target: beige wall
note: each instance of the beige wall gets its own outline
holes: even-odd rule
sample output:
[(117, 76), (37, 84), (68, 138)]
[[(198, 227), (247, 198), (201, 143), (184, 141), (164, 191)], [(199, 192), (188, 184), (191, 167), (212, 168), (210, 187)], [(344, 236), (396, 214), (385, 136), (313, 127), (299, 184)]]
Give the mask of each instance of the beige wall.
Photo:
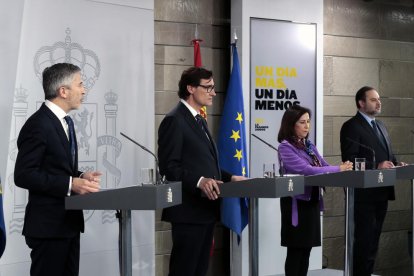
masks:
[[(324, 154), (331, 163), (338, 163), (340, 159), (339, 132), (343, 122), (356, 113), (354, 95), (360, 87), (367, 85), (377, 88), (382, 99), (383, 108), (380, 119), (386, 123), (391, 136), (393, 148), (399, 160), (413, 163), (414, 155), (414, 136), (411, 131), (414, 127), (414, 18), (413, 1), (375, 1), (365, 2), (361, 0), (324, 0)], [(411, 229), (411, 188), (408, 181), (396, 184), (397, 200), (390, 203), (381, 238), (375, 270), (379, 275), (410, 275), (411, 267), (408, 252), (407, 231)], [(324, 225), (324, 265), (333, 268), (343, 268), (343, 251), (337, 248), (343, 248), (344, 240), (344, 195), (342, 189), (328, 189), (326, 199), (326, 207)]]
[[(355, 113), (354, 94), (360, 86), (368, 85), (376, 87), (382, 97), (383, 111), (380, 119), (384, 121), (389, 129), (394, 149), (400, 160), (414, 162), (414, 123), (414, 12), (412, 0), (375, 0), (368, 2), (360, 0), (324, 0), (324, 155), (330, 163), (340, 162), (339, 131), (342, 123)], [(194, 38), (195, 27), (198, 23), (199, 37), (203, 39), (201, 51), (204, 66), (213, 70), (218, 92), (213, 107), (208, 110), (210, 127), (217, 136), (219, 120), (223, 103), (223, 93), (226, 89), (229, 73), (230, 1), (212, 0), (185, 1), (177, 0), (155, 0), (155, 130), (163, 117), (177, 102), (177, 82), (183, 69), (193, 64), (193, 50), (189, 42)], [(410, 275), (410, 260), (408, 255), (407, 232), (411, 227), (411, 188), (408, 182), (397, 183), (397, 200), (390, 203), (380, 243), (380, 250), (376, 265), (376, 273), (383, 275)], [(344, 195), (342, 189), (328, 189), (326, 197), (324, 228), (324, 265), (333, 268), (343, 268), (344, 221)], [(156, 276), (167, 275), (169, 255), (171, 249), (170, 226), (160, 220), (157, 212), (156, 227)], [(212, 261), (210, 275), (227, 275), (223, 267), (222, 228), (218, 227), (216, 235), (216, 251)]]

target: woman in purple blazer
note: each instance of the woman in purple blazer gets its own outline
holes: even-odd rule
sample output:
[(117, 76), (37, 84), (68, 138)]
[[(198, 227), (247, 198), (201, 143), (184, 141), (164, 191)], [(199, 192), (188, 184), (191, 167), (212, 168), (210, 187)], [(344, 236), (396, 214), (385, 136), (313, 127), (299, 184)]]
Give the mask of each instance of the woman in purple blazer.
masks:
[[(305, 187), (305, 193), (292, 197), (285, 197), (280, 199), (282, 217), (281, 236), (281, 245), (287, 247), (287, 255), (285, 263), (285, 276), (307, 275), (309, 263), (309, 258), (312, 247), (321, 246), (320, 215), (320, 211), (323, 210), (322, 193), (322, 187)], [(294, 105), (284, 113), (278, 135), (280, 164), (283, 164), (282, 170), (288, 174), (314, 175), (323, 173), (336, 172), (347, 170), (352, 170), (353, 166), (351, 162), (347, 161), (338, 166), (330, 166), (319, 153), (315, 146), (311, 141), (307, 139), (310, 131), (310, 110), (304, 107)]]

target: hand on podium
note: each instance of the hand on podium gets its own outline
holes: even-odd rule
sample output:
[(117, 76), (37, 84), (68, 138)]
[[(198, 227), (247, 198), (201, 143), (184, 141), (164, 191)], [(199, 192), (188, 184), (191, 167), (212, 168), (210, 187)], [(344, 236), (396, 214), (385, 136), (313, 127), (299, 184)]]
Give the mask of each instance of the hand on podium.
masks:
[(101, 173), (97, 171), (93, 172), (87, 172), (83, 174), (82, 174), (80, 178), (73, 178), (72, 183), (72, 191), (78, 194), (83, 194), (95, 192), (98, 192), (100, 187), (99, 185)]
[(340, 171), (345, 171), (354, 169), (353, 168), (353, 163), (349, 161), (347, 161), (343, 162), (340, 166)]
[(393, 162), (389, 161), (384, 161), (378, 164), (378, 169), (386, 169), (393, 168), (395, 167)]
[(211, 178), (202, 178), (200, 182), (199, 187), (210, 200), (215, 200), (217, 199), (219, 194), (220, 194), (219, 185), (223, 183), (222, 181), (213, 179)]

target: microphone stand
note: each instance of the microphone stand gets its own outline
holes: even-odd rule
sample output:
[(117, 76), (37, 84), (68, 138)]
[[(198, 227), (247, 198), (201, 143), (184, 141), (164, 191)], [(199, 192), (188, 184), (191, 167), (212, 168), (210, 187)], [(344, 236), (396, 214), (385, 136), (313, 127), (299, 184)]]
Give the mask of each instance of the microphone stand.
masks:
[[(132, 275), (131, 266), (132, 268), (132, 261), (129, 256), (132, 256), (132, 251), (131, 242), (132, 238), (131, 227), (131, 210), (116, 210), (116, 217), (119, 223), (119, 236), (118, 240), (119, 256), (119, 263), (120, 275), (124, 275), (128, 276)], [(159, 170), (159, 165), (158, 158), (149, 149), (145, 147), (123, 133), (121, 131), (120, 134), (132, 142), (140, 147), (145, 151), (149, 153), (155, 158), (156, 164), (156, 185), (160, 184), (164, 184), (165, 179), (161, 177)]]
[(346, 137), (347, 140), (362, 147), (367, 149), (371, 151), (372, 153), (372, 160), (373, 164), (372, 165), (372, 169), (376, 170), (376, 164), (375, 153), (374, 149), (368, 146), (358, 142), (359, 141), (356, 141), (348, 137)]
[[(279, 156), (279, 150), (275, 147), (269, 143), (262, 139), (256, 135), (252, 133), (251, 135), (263, 143), (277, 152)], [(279, 165), (279, 172), (281, 177), (285, 176), (284, 175), (284, 170), (283, 161), (279, 158), (278, 157)]]
[(139, 146), (140, 148), (149, 153), (154, 157), (156, 164), (156, 180), (155, 184), (157, 185), (166, 183), (165, 182), (165, 180), (161, 175), (159, 169), (159, 163), (158, 159), (154, 153), (152, 152), (147, 148), (126, 135), (124, 133), (120, 132), (120, 134), (133, 143)]
[[(355, 188), (346, 187), (346, 199), (345, 206), (346, 204), (345, 217), (345, 250), (344, 271), (344, 275), (349, 276), (347, 275), (352, 275), (353, 267), (353, 263), (354, 243), (353, 239), (354, 235), (354, 206)], [(353, 143), (371, 151), (372, 153), (372, 163), (373, 161), (372, 169), (376, 169), (375, 151), (370, 147), (352, 139), (348, 137), (346, 137), (347, 140)]]
[[(259, 209), (258, 198), (250, 198), (249, 211), (249, 230), (250, 262), (249, 260), (250, 274), (253, 276), (258, 276), (259, 267), (259, 263), (258, 259), (259, 253), (258, 239), (259, 231)], [(272, 145), (260, 138), (254, 134), (250, 134), (254, 137), (272, 149), (279, 153), (278, 149)], [(283, 164), (279, 157), (278, 159), (279, 161), (280, 172), (280, 176), (283, 176)]]

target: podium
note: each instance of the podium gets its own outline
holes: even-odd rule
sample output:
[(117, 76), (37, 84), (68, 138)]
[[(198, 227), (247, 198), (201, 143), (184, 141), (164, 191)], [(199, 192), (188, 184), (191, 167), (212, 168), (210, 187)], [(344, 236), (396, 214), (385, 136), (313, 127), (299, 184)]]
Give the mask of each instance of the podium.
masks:
[[(410, 165), (398, 167), (395, 168), (396, 174), (396, 178), (400, 180), (411, 180), (412, 188), (412, 209), (414, 212), (414, 164), (410, 164)], [(412, 275), (414, 275), (414, 257), (412, 257), (412, 265), (413, 263), (412, 270)], [(412, 228), (412, 232), (414, 232), (414, 220), (413, 218)], [(412, 250), (414, 250), (414, 239), (412, 239)], [(414, 256), (413, 254), (412, 252), (412, 256)]]
[(131, 230), (131, 210), (153, 210), (165, 208), (180, 204), (182, 200), (181, 186), (181, 182), (174, 182), (166, 184), (156, 185), (134, 186), (107, 190), (103, 190), (98, 192), (72, 196), (65, 199), (65, 208), (73, 210), (121, 210), (120, 226), (121, 244), (120, 253), (121, 251), (121, 262), (120, 267), (122, 276), (132, 276), (132, 253)]
[(304, 177), (299, 175), (287, 175), (283, 177), (276, 176), (275, 178), (254, 178), (242, 181), (231, 182), (227, 182), (220, 185), (220, 197), (245, 197), (250, 198), (249, 209), (249, 266), (250, 276), (258, 276), (258, 256), (259, 252), (258, 247), (258, 198), (277, 198), (296, 195), (304, 193)]
[(345, 254), (344, 275), (348, 276), (353, 274), (353, 248), (354, 226), (354, 188), (368, 188), (392, 186), (394, 185), (396, 178), (396, 170), (392, 169), (383, 169), (381, 170), (349, 171), (308, 176), (305, 177), (305, 186), (337, 187), (344, 187), (346, 191), (345, 214)]

